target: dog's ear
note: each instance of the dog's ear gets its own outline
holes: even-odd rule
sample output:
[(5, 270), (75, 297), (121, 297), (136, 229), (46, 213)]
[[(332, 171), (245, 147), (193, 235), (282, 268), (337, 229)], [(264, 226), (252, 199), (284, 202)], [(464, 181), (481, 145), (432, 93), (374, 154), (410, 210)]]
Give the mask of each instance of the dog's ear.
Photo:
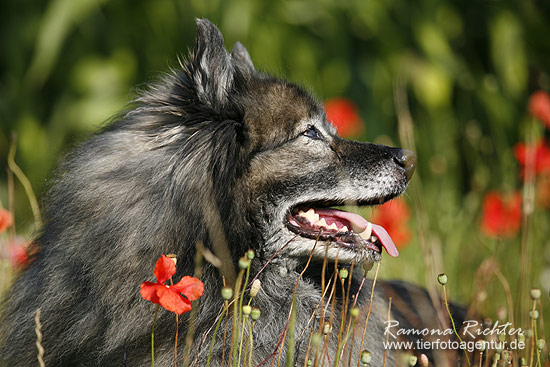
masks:
[(252, 74), (256, 71), (251, 58), (248, 52), (244, 46), (238, 41), (231, 52), (231, 57), (236, 67), (238, 67), (241, 72), (246, 75), (248, 74)]
[(234, 82), (235, 68), (230, 56), (225, 48), (222, 34), (216, 26), (206, 19), (196, 19), (197, 29), (193, 53), (191, 57), (191, 77), (195, 85), (197, 95), (201, 101), (213, 107), (222, 106), (227, 102), (228, 96)]

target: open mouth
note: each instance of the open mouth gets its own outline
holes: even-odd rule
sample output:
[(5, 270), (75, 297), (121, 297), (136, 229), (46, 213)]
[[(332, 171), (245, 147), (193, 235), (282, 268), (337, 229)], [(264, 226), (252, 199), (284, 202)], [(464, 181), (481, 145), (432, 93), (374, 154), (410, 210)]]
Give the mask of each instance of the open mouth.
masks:
[(291, 231), (303, 237), (333, 242), (337, 245), (350, 250), (369, 249), (380, 254), (383, 247), (390, 256), (395, 257), (399, 255), (398, 251), (393, 241), (387, 232), (382, 226), (369, 222), (364, 218), (361, 215), (332, 208), (316, 208), (309, 206), (301, 206), (293, 209), (289, 214), (287, 218), (287, 228)]

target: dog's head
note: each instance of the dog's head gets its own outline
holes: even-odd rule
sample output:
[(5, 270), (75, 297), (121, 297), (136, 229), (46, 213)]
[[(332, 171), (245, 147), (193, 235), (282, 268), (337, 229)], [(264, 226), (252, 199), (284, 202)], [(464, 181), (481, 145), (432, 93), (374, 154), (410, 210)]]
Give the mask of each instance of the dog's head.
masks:
[[(243, 243), (269, 256), (280, 250), (280, 256), (307, 258), (315, 247), (314, 256), (347, 263), (376, 261), (380, 259), (383, 246), (391, 256), (397, 256), (397, 249), (384, 229), (355, 214), (332, 208), (344, 205), (378, 205), (399, 195), (404, 191), (414, 170), (415, 158), (412, 152), (380, 145), (343, 140), (327, 119), (322, 105), (299, 86), (257, 72), (246, 49), (238, 42), (228, 54), (219, 30), (207, 20), (197, 20), (198, 29), (193, 52), (183, 66), (183, 72), (176, 73), (167, 90), (156, 89), (153, 94), (142, 98), (150, 108), (155, 105), (171, 114), (185, 124), (184, 145), (194, 146), (196, 165), (206, 166), (212, 188), (229, 241)], [(196, 185), (205, 185), (198, 178), (201, 174), (194, 171)], [(198, 149), (208, 144), (214, 144), (208, 149)]]

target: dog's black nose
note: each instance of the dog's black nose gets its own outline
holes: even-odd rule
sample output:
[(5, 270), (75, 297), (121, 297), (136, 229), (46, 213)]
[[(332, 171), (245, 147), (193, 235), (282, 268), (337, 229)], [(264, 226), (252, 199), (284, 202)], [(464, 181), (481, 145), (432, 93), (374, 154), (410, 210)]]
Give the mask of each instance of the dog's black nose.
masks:
[(399, 165), (405, 169), (405, 174), (408, 182), (410, 180), (414, 172), (416, 165), (416, 157), (415, 153), (409, 150), (401, 149), (394, 153), (394, 161)]

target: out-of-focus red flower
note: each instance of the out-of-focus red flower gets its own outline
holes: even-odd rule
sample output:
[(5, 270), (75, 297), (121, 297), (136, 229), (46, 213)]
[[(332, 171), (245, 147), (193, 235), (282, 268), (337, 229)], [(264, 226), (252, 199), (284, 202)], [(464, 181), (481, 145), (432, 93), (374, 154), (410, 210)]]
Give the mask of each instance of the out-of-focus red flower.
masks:
[(482, 211), (481, 228), (483, 233), (492, 238), (500, 237), (507, 238), (513, 238), (518, 232), (521, 226), (522, 210), (522, 197), (518, 190), (505, 196), (497, 191), (491, 191), (484, 196), (482, 204)]
[(158, 260), (155, 267), (154, 274), (157, 279), (157, 283), (151, 282), (143, 282), (141, 285), (140, 293), (143, 298), (158, 304), (167, 310), (178, 314), (182, 314), (191, 310), (191, 301), (198, 299), (203, 293), (204, 289), (204, 285), (199, 279), (185, 275), (178, 283), (170, 286), (163, 283), (167, 281), (175, 274), (176, 270), (175, 261), (163, 254)]
[(529, 110), (532, 115), (537, 118), (545, 124), (546, 128), (550, 128), (550, 94), (544, 91), (539, 90), (539, 91), (533, 93), (529, 100)]
[(13, 217), (11, 213), (8, 210), (4, 209), (0, 209), (0, 233), (2, 233), (3, 232), (13, 224)]
[(517, 143), (514, 147), (514, 153), (515, 157), (518, 161), (522, 167), (522, 177), (525, 177), (525, 169), (528, 162), (529, 156), (534, 153), (534, 171), (537, 175), (550, 172), (550, 150), (549, 143), (544, 140), (541, 140), (533, 146), (526, 146), (524, 142)]
[(10, 248), (11, 256), (11, 260), (12, 266), (18, 269), (23, 269), (27, 267), (31, 262), (33, 258), (33, 254), (37, 253), (37, 247), (32, 243), (26, 242), (24, 243), (15, 244)]
[(352, 101), (342, 98), (336, 98), (325, 101), (324, 106), (328, 121), (332, 122), (341, 137), (350, 137), (360, 135), (364, 129), (364, 124), (358, 113), (358, 110), (356, 106)]
[(411, 237), (411, 233), (408, 225), (408, 221), (410, 217), (410, 210), (406, 202), (401, 198), (396, 198), (374, 209), (371, 219), (371, 222), (380, 225), (385, 228), (388, 233), (395, 243), (396, 247), (401, 248), (405, 247), (408, 243)]
[(17, 236), (7, 240), (4, 242), (0, 242), (0, 259), (5, 259), (9, 261), (12, 267), (19, 270), (25, 268), (30, 262), (32, 258), (32, 255), (38, 251), (37, 246), (27, 241), (22, 237)]

